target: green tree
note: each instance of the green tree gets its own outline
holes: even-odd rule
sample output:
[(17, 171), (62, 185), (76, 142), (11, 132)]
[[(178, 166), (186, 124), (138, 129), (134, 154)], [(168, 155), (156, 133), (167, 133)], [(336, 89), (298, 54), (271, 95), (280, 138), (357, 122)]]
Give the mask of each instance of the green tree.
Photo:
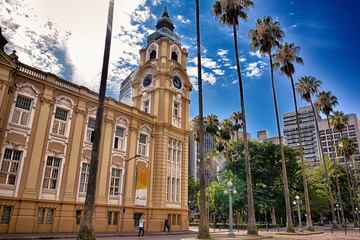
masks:
[(199, 113), (199, 135), (198, 133), (199, 139), (200, 161), (200, 216), (198, 236), (197, 237), (201, 239), (208, 238), (210, 237), (207, 221), (206, 210), (206, 206), (205, 191), (206, 187), (205, 174), (205, 163), (204, 140), (204, 130), (203, 107), (202, 85), (201, 52), (200, 30), (199, 9), (199, 0), (196, 0), (196, 23), (197, 45), (197, 61), (198, 75)]
[(297, 125), (299, 146), (300, 156), (300, 160), (302, 168), (302, 173), (304, 189), (305, 200), (305, 204), (307, 217), (307, 231), (315, 231), (312, 223), (310, 206), (308, 188), (307, 184), (306, 167), (304, 162), (305, 158), (303, 153), (303, 149), (301, 131), (298, 110), (295, 89), (293, 78), (293, 74), (295, 73), (295, 68), (292, 62), (303, 64), (303, 59), (297, 56), (300, 49), (300, 47), (293, 44), (284, 43), (284, 45), (280, 45), (277, 50), (277, 52), (274, 56), (275, 63), (274, 66), (276, 68), (280, 67), (279, 69), (280, 73), (286, 75), (291, 81), (292, 90), (295, 110), (296, 121)]
[(238, 112), (232, 112), (234, 113), (230, 116), (230, 120), (233, 121), (233, 129), (236, 133), (236, 141), (238, 138), (238, 132), (242, 127), (242, 116), (241, 112), (237, 111)]
[(196, 182), (193, 176), (189, 176), (188, 179), (188, 193), (189, 209), (192, 210), (196, 210), (197, 206), (197, 199), (198, 193), (200, 189), (200, 184), (197, 180)]
[[(339, 202), (341, 208), (344, 209), (343, 206), (341, 197), (341, 193), (338, 179), (335, 161), (334, 155), (335, 156), (333, 140), (333, 133), (330, 124), (329, 118), (330, 114), (332, 111), (334, 106), (338, 104), (336, 96), (332, 95), (330, 91), (326, 92), (327, 91), (321, 91), (316, 95), (317, 99), (315, 102), (315, 107), (324, 114), (326, 115), (328, 126), (328, 128), (330, 132), (330, 137), (332, 153), (330, 156), (331, 157), (334, 164), (334, 170), (336, 181), (336, 186), (338, 194), (338, 198)], [(337, 228), (338, 226), (333, 223), (333, 228)], [(341, 217), (344, 218), (344, 216)]]
[[(339, 139), (337, 146), (338, 151), (340, 155), (344, 156), (346, 164), (347, 177), (348, 185), (351, 185), (351, 189), (349, 189), (352, 208), (353, 217), (354, 221), (354, 226), (358, 227), (358, 225), (356, 217), (354, 213), (353, 193), (355, 197), (355, 208), (359, 209), (359, 203), (358, 205), (357, 195), (353, 178), (352, 172), (348, 167), (349, 162), (350, 158), (356, 151), (356, 147), (353, 139), (346, 136), (343, 136), (343, 137)], [(343, 121), (347, 123), (347, 120)], [(349, 178), (350, 176), (350, 180), (349, 182)]]
[(323, 161), (323, 163), (328, 190), (328, 195), (329, 193), (331, 212), (332, 218), (333, 228), (338, 228), (336, 221), (335, 211), (334, 207), (333, 196), (332, 190), (329, 177), (327, 163), (326, 165), (325, 155), (321, 146), (321, 144), (318, 121), (318, 115), (316, 110), (312, 101), (312, 96), (318, 93), (320, 89), (321, 81), (316, 79), (315, 77), (309, 76), (304, 76), (299, 79), (298, 83), (296, 83), (296, 92), (300, 95), (302, 99), (311, 104), (312, 108), (315, 118), (315, 123), (317, 138), (319, 140), (318, 145), (320, 154), (321, 152), (321, 157)]
[(236, 55), (237, 72), (239, 84), (240, 96), (241, 108), (243, 127), (243, 132), (245, 148), (245, 154), (247, 187), (248, 207), (248, 223), (247, 234), (252, 235), (257, 235), (258, 233), (256, 225), (254, 206), (253, 201), (252, 182), (249, 156), (248, 149), (247, 127), (246, 123), (245, 110), (244, 94), (243, 85), (241, 74), (240, 64), (238, 51), (237, 38), (237, 29), (239, 25), (239, 19), (243, 20), (247, 20), (247, 15), (246, 11), (250, 9), (254, 5), (252, 1), (248, 0), (221, 0), (219, 1), (215, 1), (212, 10), (214, 16), (220, 18), (220, 24), (225, 25), (225, 24), (233, 28), (234, 36), (235, 55)]
[(286, 216), (286, 232), (295, 232), (293, 222), (292, 223), (290, 200), (286, 167), (283, 147), (282, 145), (280, 125), (277, 103), (275, 87), (274, 79), (273, 75), (272, 50), (274, 46), (279, 46), (279, 40), (283, 39), (284, 33), (280, 27), (280, 23), (277, 21), (273, 22), (271, 16), (263, 17), (263, 20), (259, 19), (256, 20), (256, 28), (249, 31), (249, 36), (251, 40), (251, 44), (255, 52), (258, 48), (262, 55), (268, 54), (269, 56), (271, 75), (271, 79), (273, 95), (275, 111), (279, 139), (282, 164), (283, 177), (285, 198)]
[[(348, 117), (341, 111), (334, 111), (330, 116), (330, 123), (334, 130), (339, 131), (340, 133), (340, 137), (343, 138), (343, 130), (348, 124)], [(354, 210), (355, 210), (354, 206), (353, 195), (351, 187), (349, 172), (348, 162), (345, 160), (346, 172), (347, 181), (349, 196), (350, 194), (350, 199), (352, 211), (352, 215), (354, 220), (354, 224), (356, 227), (358, 226), (357, 221)], [(336, 149), (339, 150), (338, 145), (337, 145)], [(344, 156), (344, 152), (343, 154), (339, 153), (340, 155)]]
[(222, 121), (221, 120), (220, 127), (219, 137), (223, 140), (225, 148), (225, 155), (226, 161), (230, 161), (231, 159), (229, 155), (229, 142), (231, 138), (231, 133), (233, 128), (233, 124), (232, 123), (229, 119), (226, 119)]

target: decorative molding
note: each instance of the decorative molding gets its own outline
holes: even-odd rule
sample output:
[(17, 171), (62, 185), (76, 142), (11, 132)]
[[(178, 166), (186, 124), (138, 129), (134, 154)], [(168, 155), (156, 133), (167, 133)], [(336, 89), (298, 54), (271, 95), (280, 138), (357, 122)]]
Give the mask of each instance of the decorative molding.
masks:
[(78, 109), (80, 108), (75, 108), (75, 110), (76, 114), (87, 115), (87, 112), (84, 110)]
[(52, 99), (49, 99), (45, 97), (41, 97), (40, 99), (42, 103), (46, 103), (52, 105), (55, 103)]

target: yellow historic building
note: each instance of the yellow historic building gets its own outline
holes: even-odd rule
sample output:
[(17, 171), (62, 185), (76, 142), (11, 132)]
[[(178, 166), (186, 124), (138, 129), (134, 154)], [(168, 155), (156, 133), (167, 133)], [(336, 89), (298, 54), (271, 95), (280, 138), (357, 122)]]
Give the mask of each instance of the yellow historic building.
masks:
[[(145, 226), (146, 231), (162, 231), (166, 216), (170, 219), (172, 231), (188, 229), (187, 215), (188, 211), (187, 191), (188, 161), (188, 137), (189, 93), (192, 88), (186, 69), (187, 51), (181, 48), (180, 38), (173, 32), (174, 27), (166, 9), (157, 23), (155, 32), (148, 37), (146, 47), (140, 51), (140, 65), (132, 84), (133, 92), (133, 106), (126, 105), (110, 97), (105, 98), (96, 198), (95, 227), (98, 232), (119, 231), (122, 206), (122, 196), (125, 192), (124, 231), (134, 231), (137, 227), (137, 221), (143, 213), (147, 218)], [(56, 232), (69, 232), (78, 231), (84, 207), (92, 145), (98, 94), (84, 87), (76, 85), (51, 74), (21, 63), (15, 52), (9, 55), (4, 52), (4, 46), (7, 41), (0, 35), (0, 199), (0, 233)], [(126, 187), (124, 187), (124, 161), (138, 154), (141, 156), (128, 161)]]

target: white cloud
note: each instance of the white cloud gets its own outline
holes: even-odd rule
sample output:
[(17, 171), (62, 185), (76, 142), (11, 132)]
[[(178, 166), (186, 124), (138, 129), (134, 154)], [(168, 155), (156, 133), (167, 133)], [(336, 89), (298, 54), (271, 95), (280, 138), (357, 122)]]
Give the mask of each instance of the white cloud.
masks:
[(252, 56), (255, 56), (259, 58), (262, 58), (262, 56), (259, 50), (255, 51), (257, 52), (250, 52), (248, 53)]
[[(57, 0), (47, 1), (29, 0), (25, 1), (19, 0), (0, 1), (0, 23), (4, 34), (9, 41), (7, 47), (8, 51), (16, 50), (20, 61), (45, 71), (47, 71), (62, 77), (66, 74), (68, 81), (85, 86), (96, 92), (99, 86), (104, 47), (105, 33), (108, 8), (108, 1), (96, 0), (90, 4), (85, 0)], [(146, 0), (132, 0), (124, 4), (119, 1), (115, 1), (111, 49), (109, 69), (108, 90), (118, 91), (121, 80), (125, 78), (133, 68), (137, 67), (139, 62), (139, 50), (143, 47), (145, 38), (151, 31), (141, 24), (155, 17), (145, 5)], [(152, 0), (153, 5), (161, 4), (161, 0)]]
[[(202, 67), (205, 67), (210, 69), (214, 69), (219, 68), (219, 65), (218, 67), (217, 62), (209, 58), (203, 57), (201, 59), (201, 63)], [(197, 64), (197, 57), (194, 58), (189, 60), (189, 62), (196, 64)]]
[(290, 29), (295, 28), (298, 26), (294, 24), (295, 25), (290, 26)]
[(212, 70), (215, 74), (216, 75), (224, 75), (225, 71), (221, 69), (215, 69), (213, 70)]
[[(198, 87), (198, 68), (195, 66), (190, 66), (192, 67), (187, 67), (187, 72), (189, 76), (190, 81), (192, 84), (195, 90), (197, 91)], [(205, 72), (203, 68), (202, 71), (202, 78), (203, 82), (207, 82), (213, 85), (216, 83), (216, 78), (214, 74), (212, 73)]]
[(265, 66), (268, 65), (268, 64), (262, 61), (257, 61), (259, 62), (255, 62), (247, 64), (245, 70), (244, 68), (245, 76), (248, 77), (253, 78), (262, 76)]
[(180, 15), (177, 15), (175, 18), (182, 23), (187, 24), (188, 24), (192, 22), (188, 19), (187, 19)]
[(246, 58), (244, 57), (240, 57), (239, 60), (241, 62), (245, 62), (246, 60)]
[(218, 49), (217, 54), (218, 55), (221, 57), (223, 57), (223, 56), (228, 54), (228, 50), (220, 49)]

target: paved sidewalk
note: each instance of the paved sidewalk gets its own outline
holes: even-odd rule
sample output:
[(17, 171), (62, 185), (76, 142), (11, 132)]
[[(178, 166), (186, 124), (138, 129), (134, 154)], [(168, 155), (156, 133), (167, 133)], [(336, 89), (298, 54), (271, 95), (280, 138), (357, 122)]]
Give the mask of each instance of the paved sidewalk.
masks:
[[(267, 231), (264, 229), (259, 229), (259, 236), (246, 236), (246, 229), (238, 230), (234, 230), (237, 239), (245, 240), (246, 239), (255, 239), (257, 240), (262, 239), (285, 240), (283, 239), (300, 240), (360, 240), (360, 233), (359, 229), (350, 228), (346, 233), (343, 231), (338, 231), (331, 233), (330, 226), (318, 227), (318, 226), (314, 228), (318, 232), (324, 232), (323, 234), (311, 235), (305, 235), (300, 234), (290, 235), (277, 235), (278, 232), (285, 232), (285, 228), (272, 228)], [(190, 227), (190, 231), (182, 232), (145, 232), (144, 240), (191, 240), (196, 238), (197, 234), (197, 227)], [(20, 234), (0, 234), (0, 239), (7, 239), (11, 240), (24, 239), (62, 239), (67, 240), (72, 239), (76, 239), (77, 232), (72, 233), (42, 233)], [(138, 240), (137, 232), (133, 232), (120, 234), (119, 232), (106, 232), (102, 233), (96, 233), (97, 239), (104, 240), (113, 240), (117, 239), (122, 240)], [(218, 240), (233, 239), (235, 238), (227, 238), (228, 230), (222, 230), (210, 228), (211, 237)]]

